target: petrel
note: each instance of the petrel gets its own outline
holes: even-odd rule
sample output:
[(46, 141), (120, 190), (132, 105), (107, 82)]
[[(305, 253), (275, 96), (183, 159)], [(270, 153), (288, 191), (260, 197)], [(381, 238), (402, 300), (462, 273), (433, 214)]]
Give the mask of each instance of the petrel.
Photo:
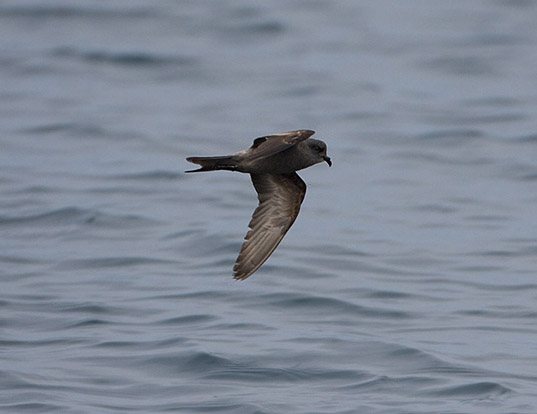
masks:
[(324, 161), (331, 167), (332, 161), (327, 155), (327, 146), (322, 140), (309, 139), (315, 132), (311, 130), (297, 130), (256, 138), (250, 148), (228, 156), (200, 157), (187, 157), (187, 161), (200, 165), (200, 169), (185, 171), (185, 173), (220, 170), (237, 171), (250, 174), (253, 185), (258, 195), (259, 204), (253, 213), (245, 239), (233, 269), (235, 279), (244, 280), (254, 273), (269, 257), (281, 241), (297, 217), (306, 191), (306, 184), (295, 172)]

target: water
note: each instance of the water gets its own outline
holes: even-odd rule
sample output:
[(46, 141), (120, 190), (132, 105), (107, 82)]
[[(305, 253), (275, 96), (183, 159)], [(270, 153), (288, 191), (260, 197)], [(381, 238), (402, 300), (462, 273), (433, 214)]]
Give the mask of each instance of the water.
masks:
[[(537, 59), (537, 5), (528, 1), (276, 1), (9, 1), (0, 3), (0, 235), (0, 412), (138, 413), (187, 412), (294, 413), (535, 413), (537, 404), (537, 94), (535, 90)], [(301, 128), (314, 129), (327, 143), (335, 166), (318, 165), (300, 173), (309, 187), (300, 217), (270, 260), (246, 282), (233, 282), (230, 273), (257, 199), (247, 176), (231, 173), (184, 175), (185, 156), (226, 154), (247, 147), (255, 136)]]

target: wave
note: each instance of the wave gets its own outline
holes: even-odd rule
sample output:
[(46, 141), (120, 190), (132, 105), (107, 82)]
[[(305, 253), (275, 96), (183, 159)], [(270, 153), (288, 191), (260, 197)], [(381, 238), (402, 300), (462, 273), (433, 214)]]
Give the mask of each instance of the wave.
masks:
[(122, 227), (135, 225), (153, 224), (154, 221), (144, 217), (135, 215), (120, 215), (105, 213), (101, 211), (75, 207), (66, 207), (42, 213), (16, 216), (0, 216), (0, 227), (14, 226), (39, 225), (48, 225), (75, 224), (110, 227)]
[(113, 65), (138, 67), (143, 66), (161, 66), (165, 65), (184, 66), (195, 65), (198, 61), (192, 57), (175, 55), (165, 55), (147, 52), (138, 51), (114, 52), (102, 50), (88, 51), (79, 50), (72, 48), (63, 47), (52, 50), (52, 56), (59, 58), (75, 58), (86, 62), (100, 64), (109, 64)]
[(156, 16), (156, 14), (147, 8), (124, 8), (120, 9), (73, 6), (47, 5), (33, 5), (31, 6), (12, 6), (0, 7), (0, 15), (7, 17), (16, 18), (49, 19), (63, 19), (84, 18), (82, 19), (125, 18), (129, 19), (138, 18), (144, 18)]

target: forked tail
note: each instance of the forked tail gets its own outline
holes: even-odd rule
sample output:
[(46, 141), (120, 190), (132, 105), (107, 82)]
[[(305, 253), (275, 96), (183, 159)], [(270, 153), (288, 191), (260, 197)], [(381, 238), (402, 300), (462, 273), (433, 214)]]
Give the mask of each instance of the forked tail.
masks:
[(185, 171), (186, 173), (195, 172), (209, 171), (220, 170), (229, 170), (234, 171), (237, 167), (236, 162), (233, 156), (215, 156), (213, 157), (189, 157), (185, 159), (188, 161), (197, 164), (202, 167), (198, 169)]

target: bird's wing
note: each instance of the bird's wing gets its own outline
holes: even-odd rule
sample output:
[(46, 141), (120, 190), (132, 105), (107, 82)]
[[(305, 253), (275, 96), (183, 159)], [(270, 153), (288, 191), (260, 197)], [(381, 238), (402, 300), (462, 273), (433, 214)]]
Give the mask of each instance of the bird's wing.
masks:
[(268, 258), (278, 245), (297, 217), (306, 192), (306, 183), (295, 173), (282, 175), (266, 174), (251, 174), (253, 184), (258, 194), (259, 204), (255, 211), (249, 224), (249, 228), (234, 267), (234, 279), (244, 280), (257, 270)]
[(249, 153), (249, 158), (251, 161), (261, 159), (283, 151), (312, 136), (315, 132), (311, 130), (298, 130), (284, 133), (260, 137), (255, 139), (252, 145), (248, 151)]

